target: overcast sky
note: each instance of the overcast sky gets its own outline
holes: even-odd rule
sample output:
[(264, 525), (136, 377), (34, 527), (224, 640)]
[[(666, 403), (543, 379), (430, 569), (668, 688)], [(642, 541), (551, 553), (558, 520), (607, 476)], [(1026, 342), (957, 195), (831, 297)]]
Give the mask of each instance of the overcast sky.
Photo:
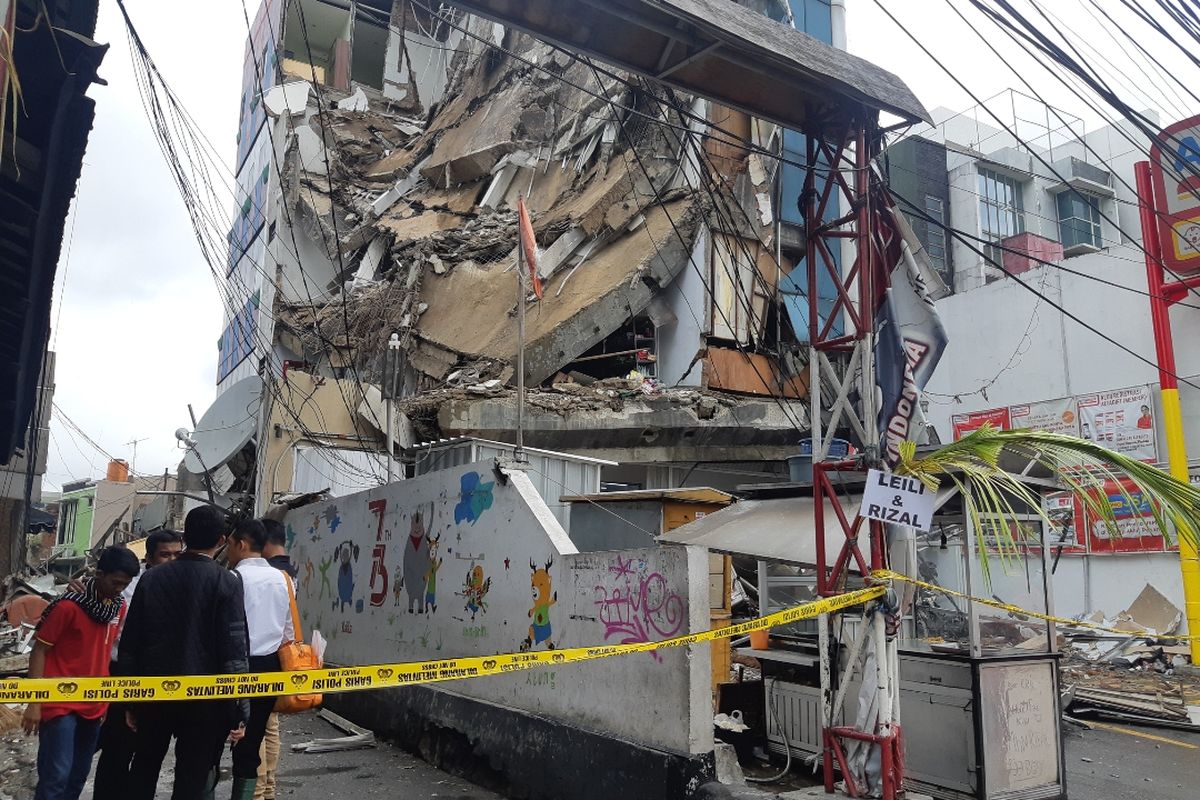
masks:
[[(222, 308), (212, 276), (201, 257), (183, 205), (151, 133), (134, 82), (123, 22), (113, 0), (102, 0), (96, 40), (111, 45), (100, 72), (109, 84), (89, 90), (98, 107), (59, 267), (52, 344), (58, 354), (55, 404), (109, 454), (133, 460), (132, 440), (138, 439), (136, 471), (158, 475), (181, 460), (172, 431), (189, 424), (188, 403), (201, 415), (212, 400)], [(241, 0), (210, 0), (201, 9), (175, 0), (126, 0), (127, 9), (161, 71), (212, 141), (232, 163), (246, 28)], [(1028, 59), (962, 0), (883, 0), (887, 5), (976, 96), (986, 99), (1010, 87), (1022, 87), (1020, 81), (950, 9), (949, 2), (964, 11), (1047, 101), (1083, 118), (1089, 132), (1102, 121), (1058, 81)], [(901, 76), (927, 106), (966, 110), (975, 102), (879, 10), (875, 0), (847, 0), (849, 50)], [(1177, 88), (1161, 91), (1145, 78), (1092, 16), (1091, 0), (1042, 2), (1103, 54), (1104, 65), (1127, 99), (1162, 112), (1164, 123), (1200, 111), (1194, 99)], [(107, 459), (67, 427), (56, 412), (44, 486), (51, 491), (73, 478), (103, 477)], [(1165, 63), (1193, 86), (1198, 72), (1137, 23), (1133, 28)], [(1100, 0), (1124, 24), (1133, 24), (1115, 0)], [(1083, 56), (1098, 60), (1096, 52), (1084, 49)], [(247, 0), (253, 17), (257, 0)]]

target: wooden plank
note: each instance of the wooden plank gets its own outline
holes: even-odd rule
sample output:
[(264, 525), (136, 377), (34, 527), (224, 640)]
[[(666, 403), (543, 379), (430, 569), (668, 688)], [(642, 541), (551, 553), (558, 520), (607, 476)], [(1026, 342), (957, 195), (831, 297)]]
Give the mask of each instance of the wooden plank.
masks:
[(773, 361), (763, 354), (746, 354), (736, 350), (716, 347), (709, 347), (703, 360), (702, 375), (705, 388), (756, 395), (763, 395), (799, 399), (808, 397), (807, 375), (797, 376), (785, 381)]

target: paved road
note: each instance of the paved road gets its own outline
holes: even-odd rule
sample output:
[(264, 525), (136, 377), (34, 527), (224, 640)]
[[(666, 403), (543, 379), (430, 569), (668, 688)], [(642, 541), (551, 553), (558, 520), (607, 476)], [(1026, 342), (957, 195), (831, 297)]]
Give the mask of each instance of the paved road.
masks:
[[(423, 761), (383, 742), (373, 749), (316, 754), (291, 753), (290, 745), (314, 739), (338, 737), (345, 734), (314, 714), (284, 717), (282, 755), (277, 788), (279, 800), (323, 800), (327, 798), (362, 800), (373, 797), (452, 800), (503, 800), (500, 796), (438, 770)], [(0, 736), (0, 800), (31, 800), (36, 780), (36, 741), (14, 732)], [(169, 797), (172, 778), (169, 755), (159, 786), (158, 798)], [(217, 798), (227, 798), (230, 788), (228, 773), (229, 757), (226, 753), (223, 778), (217, 792)], [(81, 800), (91, 800), (90, 780)]]
[(1090, 732), (1069, 727), (1064, 734), (1068, 797), (1083, 800), (1193, 800), (1200, 794), (1196, 784), (1200, 778), (1200, 734), (1157, 728), (1098, 723)]

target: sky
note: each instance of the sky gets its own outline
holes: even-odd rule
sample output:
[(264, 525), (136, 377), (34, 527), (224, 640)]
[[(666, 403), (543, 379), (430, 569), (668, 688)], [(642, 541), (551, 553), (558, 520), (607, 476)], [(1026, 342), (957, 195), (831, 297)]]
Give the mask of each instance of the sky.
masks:
[[(131, 461), (139, 474), (173, 473), (181, 457), (173, 431), (190, 426), (188, 403), (200, 417), (214, 398), (217, 342), (223, 323), (221, 303), (211, 273), (201, 257), (185, 209), (150, 130), (134, 81), (124, 26), (114, 0), (101, 0), (96, 40), (111, 45), (100, 71), (108, 86), (93, 86), (88, 94), (97, 101), (96, 116), (58, 270), (50, 341), (57, 354), (55, 406), (44, 488), (51, 492), (72, 479), (104, 477), (107, 458), (64, 422), (64, 414), (108, 454)], [(961, 0), (847, 0), (848, 49), (902, 77), (928, 109), (943, 106), (961, 112), (976, 102), (948, 73), (955, 75), (983, 100), (1012, 87), (1024, 88), (1016, 75), (952, 12), (950, 4), (962, 11), (1048, 102), (1082, 118), (1088, 132), (1102, 125), (1100, 118)], [(229, 163), (233, 162), (246, 25), (241, 0), (209, 0), (198, 14), (195, 6), (175, 0), (126, 0), (126, 7), (163, 76)], [(1103, 63), (1126, 99), (1161, 112), (1165, 123), (1200, 111), (1200, 103), (1177, 88), (1155, 89), (1095, 18), (1091, 0), (1041, 2), (1095, 48), (1082, 54)], [(1198, 70), (1159, 41), (1153, 52), (1171, 69), (1194, 85)], [(943, 62), (945, 69), (933, 63), (879, 8), (882, 3)], [(1102, 7), (1150, 41), (1146, 27), (1132, 21), (1116, 0), (1100, 0)], [(257, 0), (247, 0), (252, 18)]]

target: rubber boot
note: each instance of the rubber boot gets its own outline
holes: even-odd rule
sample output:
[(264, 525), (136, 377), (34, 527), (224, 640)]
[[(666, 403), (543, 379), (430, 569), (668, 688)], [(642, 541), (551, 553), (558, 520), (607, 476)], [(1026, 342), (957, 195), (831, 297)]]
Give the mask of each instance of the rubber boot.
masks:
[(253, 800), (257, 779), (255, 778), (240, 778), (234, 777), (232, 781), (232, 787), (231, 800)]

